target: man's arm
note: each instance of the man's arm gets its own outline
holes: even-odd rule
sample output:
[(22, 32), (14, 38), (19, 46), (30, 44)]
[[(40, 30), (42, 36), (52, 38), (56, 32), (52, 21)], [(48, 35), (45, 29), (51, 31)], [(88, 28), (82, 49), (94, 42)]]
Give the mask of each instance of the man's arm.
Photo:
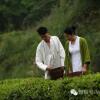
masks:
[(36, 56), (35, 60), (38, 67), (43, 70), (46, 71), (47, 65), (43, 64), (43, 58), (41, 53), (43, 53), (39, 50), (41, 50), (39, 46), (38, 45), (36, 52)]
[(65, 51), (58, 37), (57, 38), (58, 42), (58, 46), (60, 55), (61, 62), (61, 66), (64, 66), (65, 56)]
[(44, 64), (43, 65), (43, 60), (42, 56), (41, 52), (42, 54), (40, 47), (38, 45), (36, 52), (36, 56), (35, 60), (38, 67), (43, 70), (45, 71), (48, 70), (48, 71), (52, 69), (52, 66)]

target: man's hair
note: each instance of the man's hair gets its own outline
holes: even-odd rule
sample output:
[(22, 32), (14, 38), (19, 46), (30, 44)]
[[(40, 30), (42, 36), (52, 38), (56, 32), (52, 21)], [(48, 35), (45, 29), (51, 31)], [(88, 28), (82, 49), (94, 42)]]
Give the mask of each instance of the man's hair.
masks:
[(70, 26), (72, 27), (67, 27), (64, 31), (65, 34), (71, 35), (76, 33), (75, 30), (76, 32), (76, 27), (74, 26)]
[(48, 31), (49, 30), (45, 27), (39, 27), (37, 30), (37, 31), (39, 35), (43, 35), (47, 33)]

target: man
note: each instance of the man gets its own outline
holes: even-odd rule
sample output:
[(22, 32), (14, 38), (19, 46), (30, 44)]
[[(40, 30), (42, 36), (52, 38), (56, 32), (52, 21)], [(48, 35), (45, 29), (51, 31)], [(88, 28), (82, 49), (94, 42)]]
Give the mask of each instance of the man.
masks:
[(37, 30), (38, 33), (42, 40), (39, 44), (36, 51), (36, 63), (39, 68), (45, 71), (45, 79), (57, 79), (63, 77), (64, 69), (64, 68), (65, 52), (63, 47), (58, 37), (56, 36), (51, 36), (48, 31), (46, 27), (39, 27)]

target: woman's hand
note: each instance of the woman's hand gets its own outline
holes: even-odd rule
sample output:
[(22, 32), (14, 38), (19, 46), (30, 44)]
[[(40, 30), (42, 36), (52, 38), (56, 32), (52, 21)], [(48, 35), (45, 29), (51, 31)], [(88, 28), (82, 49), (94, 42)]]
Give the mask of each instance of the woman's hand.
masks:
[(69, 74), (73, 72), (69, 70), (68, 74), (69, 72)]
[(87, 72), (87, 66), (89, 65), (85, 64), (84, 64), (82, 68), (82, 70), (83, 74)]

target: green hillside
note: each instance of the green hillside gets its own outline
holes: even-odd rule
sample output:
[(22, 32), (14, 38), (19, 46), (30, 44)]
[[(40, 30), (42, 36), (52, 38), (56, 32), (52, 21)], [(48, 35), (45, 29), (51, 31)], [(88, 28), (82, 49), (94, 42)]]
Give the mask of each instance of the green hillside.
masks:
[(40, 25), (47, 26), (49, 30), (49, 31), (52, 35), (56, 35), (59, 36), (63, 44), (64, 44), (65, 40), (63, 36), (63, 29), (68, 26), (73, 25), (77, 26), (77, 33), (81, 36), (85, 37), (87, 39), (89, 46), (91, 54), (92, 63), (91, 64), (91, 69), (95, 72), (100, 71), (100, 20), (100, 0), (46, 0), (40, 0), (42, 1), (36, 0), (16, 0), (16, 2), (12, 0), (5, 0), (7, 2), (4, 2), (4, 0), (1, 0), (0, 3), (0, 14), (3, 16), (0, 16), (0, 67), (0, 79), (15, 78), (33, 77), (42, 76), (43, 74), (36, 66), (34, 62), (36, 47), (40, 40), (36, 32), (37, 27), (42, 26)]

